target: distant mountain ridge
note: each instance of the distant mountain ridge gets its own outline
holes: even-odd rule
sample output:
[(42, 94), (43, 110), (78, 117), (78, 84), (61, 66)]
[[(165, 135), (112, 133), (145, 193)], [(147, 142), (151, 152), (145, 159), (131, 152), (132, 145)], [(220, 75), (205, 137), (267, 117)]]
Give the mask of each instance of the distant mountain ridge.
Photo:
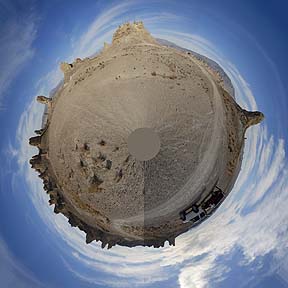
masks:
[(234, 88), (230, 79), (226, 73), (223, 69), (218, 63), (211, 59), (198, 53), (188, 49), (182, 47), (177, 45), (174, 43), (164, 39), (159, 38), (155, 38), (159, 44), (173, 48), (186, 52), (190, 52), (193, 56), (202, 61), (206, 63), (211, 69), (217, 73), (217, 71), (222, 79), (223, 79), (224, 88), (235, 100), (235, 93)]

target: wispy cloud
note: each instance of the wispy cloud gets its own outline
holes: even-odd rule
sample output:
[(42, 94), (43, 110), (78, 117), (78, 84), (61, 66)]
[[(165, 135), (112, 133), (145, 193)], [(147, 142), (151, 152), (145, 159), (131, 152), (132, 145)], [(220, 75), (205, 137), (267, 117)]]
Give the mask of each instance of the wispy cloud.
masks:
[[(25, 17), (21, 17), (14, 11), (17, 14), (13, 17), (9, 17), (6, 21), (1, 22), (0, 33), (0, 58), (0, 109), (3, 108), (3, 101), (4, 95), (7, 90), (13, 81), (27, 62), (33, 57), (34, 53), (34, 49), (32, 46), (33, 42), (35, 39), (37, 30), (35, 24), (35, 18), (31, 15), (26, 15)], [(10, 15), (11, 11), (5, 11)]]
[(108, 42), (111, 41), (114, 32), (118, 25), (123, 24), (123, 21), (128, 21), (139, 20), (143, 21), (147, 25), (163, 25), (171, 22), (176, 20), (180, 17), (171, 13), (162, 12), (156, 13), (145, 13), (139, 8), (139, 4), (146, 2), (144, 1), (133, 1), (127, 0), (120, 2), (122, 3), (114, 5), (100, 13), (76, 43), (80, 43), (75, 46), (73, 57), (85, 57), (89, 56), (93, 54), (103, 46), (104, 41)]
[[(139, 0), (135, 1), (129, 0), (125, 0), (118, 4), (112, 5), (102, 11), (88, 27), (78, 39), (74, 39), (72, 43), (71, 50), (67, 52), (66, 58), (61, 61), (73, 62), (78, 57), (83, 58), (91, 56), (100, 50), (103, 46), (104, 42), (111, 42), (113, 34), (119, 25), (124, 23), (122, 21), (130, 21), (139, 20), (143, 21), (145, 25), (158, 26), (158, 25), (165, 26), (180, 18), (180, 17), (175, 14), (166, 12), (152, 13), (144, 13), (138, 4), (145, 3), (145, 1)], [(59, 61), (57, 61), (57, 65), (37, 82), (36, 89), (42, 93), (48, 95), (50, 90), (52, 89), (63, 79), (63, 75), (59, 68)], [(204, 41), (201, 37), (198, 38)], [(157, 3), (157, 0), (153, 1)]]
[[(222, 281), (229, 270), (226, 266), (217, 264), (217, 258), (231, 252), (236, 247), (241, 247), (244, 257), (242, 265), (247, 265), (260, 256), (264, 256), (273, 251), (280, 260), (287, 250), (285, 238), (287, 226), (288, 211), (282, 203), (287, 203), (288, 176), (284, 145), (284, 141), (269, 135), (265, 126), (253, 127), (248, 131), (242, 168), (238, 179), (232, 192), (214, 216), (197, 228), (192, 230), (177, 238), (175, 247), (166, 247), (159, 249), (154, 249), (141, 247), (130, 249), (123, 247), (116, 247), (109, 251), (101, 249), (97, 243), (90, 245), (85, 244), (84, 233), (75, 228), (71, 228), (66, 219), (60, 215), (55, 216), (47, 203), (47, 196), (42, 189), (42, 184), (26, 162), (34, 152), (28, 144), (28, 138), (33, 134), (33, 130), (41, 123), (42, 111), (39, 105), (34, 102), (28, 105), (21, 118), (17, 133), (17, 138), (20, 145), (20, 149), (17, 154), (21, 170), (30, 188), (30, 196), (40, 216), (47, 224), (51, 231), (60, 235), (65, 244), (59, 245), (66, 267), (80, 279), (96, 285), (119, 286), (126, 287), (128, 282), (131, 287), (151, 285), (158, 281), (177, 278), (180, 287), (208, 287), (214, 281)], [(234, 65), (225, 59), (213, 44), (199, 35), (189, 34), (177, 31), (155, 30), (156, 36), (164, 38), (184, 47), (196, 50), (218, 62), (230, 77), (235, 88), (237, 99), (245, 108), (256, 109), (257, 105), (251, 89)], [(74, 52), (81, 53), (86, 56), (98, 45), (102, 45), (102, 40), (112, 34), (112, 26), (120, 21), (117, 17), (127, 11), (131, 2), (124, 2), (104, 12), (93, 22), (81, 38), (81, 45), (75, 48)], [(54, 83), (59, 79), (55, 76), (56, 70), (47, 76)], [(46, 91), (49, 87), (43, 88), (41, 81), (38, 88)], [(80, 272), (79, 265), (85, 266), (85, 272)], [(241, 213), (248, 207), (250, 213)], [(95, 275), (95, 271), (101, 272), (101, 276)], [(71, 260), (76, 260), (76, 267)], [(153, 21), (155, 14), (149, 19)], [(253, 207), (248, 206), (255, 203)]]
[(0, 237), (0, 271), (1, 287), (6, 287), (29, 288), (34, 288), (47, 287), (37, 280), (33, 274), (29, 271), (12, 255), (3, 239)]
[[(102, 32), (110, 28), (110, 32), (115, 23), (115, 19), (121, 20), (118, 17), (129, 10), (129, 7), (133, 6), (133, 1), (123, 1), (122, 3), (111, 7), (110, 9), (107, 9), (96, 18), (79, 40), (79, 45), (76, 49), (77, 54), (81, 55), (87, 53), (87, 47), (95, 48), (95, 38), (99, 35), (104, 34)], [(95, 53), (95, 50), (90, 50), (92, 48), (88, 48), (91, 54)], [(98, 44), (103, 45), (101, 42)]]

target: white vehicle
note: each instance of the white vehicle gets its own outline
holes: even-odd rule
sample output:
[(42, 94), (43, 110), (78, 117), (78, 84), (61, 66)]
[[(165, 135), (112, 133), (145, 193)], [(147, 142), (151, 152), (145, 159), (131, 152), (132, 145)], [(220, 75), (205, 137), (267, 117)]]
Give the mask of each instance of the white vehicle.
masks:
[(223, 192), (219, 187), (215, 186), (211, 193), (204, 199), (203, 203), (201, 203), (201, 206), (206, 212), (208, 214), (212, 213), (222, 202), (224, 200), (224, 196), (225, 196)]
[(185, 210), (180, 213), (180, 218), (182, 219), (183, 223), (187, 223), (191, 221), (195, 223), (199, 222), (200, 221), (207, 216), (206, 212), (200, 207), (195, 206), (197, 205), (192, 205), (192, 206)]

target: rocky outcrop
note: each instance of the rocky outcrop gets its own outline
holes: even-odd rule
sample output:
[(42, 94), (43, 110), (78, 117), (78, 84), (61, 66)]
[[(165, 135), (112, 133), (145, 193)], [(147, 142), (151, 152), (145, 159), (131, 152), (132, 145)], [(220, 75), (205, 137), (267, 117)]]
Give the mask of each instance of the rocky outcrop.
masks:
[[(120, 245), (130, 247), (138, 246), (139, 245), (143, 246), (163, 247), (166, 240), (169, 241), (170, 245), (175, 245), (175, 237), (164, 238), (157, 240), (139, 240), (132, 242), (116, 235), (110, 233), (100, 228), (93, 227), (82, 221), (75, 210), (64, 197), (64, 195), (59, 186), (48, 158), (49, 153), (46, 140), (47, 127), (43, 127), (43, 128), (34, 132), (39, 135), (29, 138), (29, 144), (38, 148), (38, 154), (33, 156), (30, 160), (30, 165), (37, 172), (39, 177), (43, 180), (43, 188), (49, 196), (49, 205), (54, 205), (54, 213), (57, 214), (61, 213), (68, 218), (69, 224), (73, 227), (77, 227), (82, 231), (86, 233), (86, 243), (88, 244), (94, 241), (101, 241), (101, 247), (109, 249), (116, 245)], [(52, 104), (53, 100), (44, 96), (38, 96), (37, 101), (45, 105), (49, 105)], [(86, 143), (82, 149), (89, 152), (89, 147)], [(103, 139), (98, 145), (105, 146), (106, 143)]]
[(29, 144), (33, 146), (40, 147), (41, 143), (41, 136), (34, 136), (36, 137), (31, 137), (29, 140)]
[(259, 124), (264, 118), (264, 114), (262, 112), (256, 111), (248, 111), (243, 109), (242, 112), (243, 114), (242, 121), (245, 128), (245, 130), (251, 126)]
[(73, 69), (73, 64), (70, 64), (66, 62), (62, 62), (60, 65), (60, 68), (63, 73), (66, 74), (72, 71)]
[(37, 96), (37, 98), (36, 98), (39, 103), (43, 104), (50, 105), (52, 101), (52, 99), (44, 96)]
[(61, 62), (60, 66), (60, 70), (63, 72), (64, 76), (64, 83), (69, 81), (71, 76), (75, 73), (76, 70), (81, 64), (82, 63), (88, 60), (89, 62), (89, 58), (85, 58), (83, 61), (81, 58), (76, 58), (74, 62), (73, 63)]
[(115, 33), (114, 33), (112, 41), (112, 45), (115, 45), (127, 42), (128, 41), (132, 44), (142, 43), (145, 42), (153, 44), (158, 45), (158, 43), (144, 27), (144, 25), (142, 21), (138, 21), (140, 22), (128, 23), (130, 22), (124, 23), (125, 24), (119, 26)]
[[(54, 206), (55, 214), (61, 213), (68, 218), (68, 221), (72, 227), (77, 227), (86, 233), (86, 244), (100, 240), (102, 248), (107, 247), (108, 249), (117, 244), (129, 247), (144, 246), (163, 247), (166, 241), (171, 245), (175, 246), (175, 238), (180, 234), (188, 230), (193, 224), (183, 224), (178, 218), (162, 225), (140, 224), (122, 226), (118, 231), (109, 229), (110, 219), (101, 213), (96, 208), (82, 201), (76, 192), (73, 199), (67, 195), (71, 195), (63, 190), (63, 182), (70, 182), (75, 172), (79, 170), (86, 182), (77, 188), (82, 196), (84, 191), (88, 186), (89, 197), (103, 192), (104, 177), (111, 174), (110, 181), (114, 184), (123, 182), (128, 170), (127, 166), (132, 167), (129, 174), (133, 175), (135, 163), (127, 157), (121, 165), (115, 165), (114, 158), (109, 158), (107, 153), (109, 144), (106, 138), (96, 142), (99, 154), (91, 153), (91, 143), (85, 143), (73, 142), (73, 158), (78, 160), (76, 169), (65, 162), (63, 151), (52, 154), (57, 155), (55, 163), (63, 163), (64, 177), (59, 181), (54, 173), (56, 164), (52, 167), (48, 140), (51, 116), (56, 105), (58, 96), (52, 99), (41, 95), (36, 98), (38, 102), (47, 106), (47, 120), (42, 128), (34, 132), (38, 135), (29, 138), (29, 144), (38, 148), (39, 153), (30, 160), (31, 167), (36, 170), (43, 181), (43, 188), (50, 197), (49, 204)], [(95, 73), (106, 71), (108, 63), (123, 56), (126, 64), (127, 56), (136, 58), (136, 50), (142, 48), (137, 44), (142, 43), (149, 55), (157, 55), (158, 60), (152, 59), (154, 70), (147, 71), (144, 63), (140, 66), (124, 67), (121, 76), (115, 73), (112, 78), (119, 82), (125, 78), (127, 69), (135, 71), (134, 80), (144, 76), (153, 81), (168, 81), (172, 83), (170, 89), (178, 90), (185, 94), (185, 88), (178, 88), (190, 73), (174, 63), (168, 55), (167, 70), (164, 74), (157, 67), (160, 62), (158, 55), (159, 44), (144, 27), (143, 22), (135, 22), (122, 24), (114, 34), (111, 46), (104, 42), (103, 54), (110, 50), (121, 51), (116, 55), (112, 53), (105, 59), (101, 59), (102, 55), (97, 58), (83, 60), (78, 58), (72, 63), (61, 63), (60, 67), (64, 75), (64, 83), (59, 89), (59, 93), (67, 88), (69, 92), (77, 85)], [(242, 109), (231, 97), (228, 92), (223, 91), (223, 99), (231, 126), (241, 124), (244, 131), (239, 138), (232, 133), (228, 135), (227, 144), (233, 159), (227, 164), (227, 169), (232, 176), (241, 155), (242, 137), (249, 126), (259, 123), (263, 118), (263, 114), (259, 112), (250, 112)], [(96, 221), (86, 221), (79, 211), (83, 211), (87, 214), (91, 213)], [(55, 121), (54, 131), (58, 130), (59, 121)], [(115, 145), (113, 153), (119, 153), (119, 147)], [(203, 78), (201, 78), (203, 90), (208, 89), (205, 85)], [(180, 55), (176, 55), (186, 59), (187, 54)], [(217, 83), (221, 86), (220, 75)], [(174, 105), (170, 108), (176, 110), (178, 108)], [(189, 66), (191, 71), (191, 62), (188, 62)], [(78, 103), (75, 110), (80, 108)], [(145, 194), (145, 189), (140, 193)], [(67, 136), (67, 130), (63, 129)], [(112, 202), (111, 207), (115, 210)], [(78, 180), (76, 176), (73, 181)], [(122, 233), (117, 234), (120, 229)]]
[(107, 50), (110, 46), (108, 43), (104, 42), (103, 51), (103, 52)]

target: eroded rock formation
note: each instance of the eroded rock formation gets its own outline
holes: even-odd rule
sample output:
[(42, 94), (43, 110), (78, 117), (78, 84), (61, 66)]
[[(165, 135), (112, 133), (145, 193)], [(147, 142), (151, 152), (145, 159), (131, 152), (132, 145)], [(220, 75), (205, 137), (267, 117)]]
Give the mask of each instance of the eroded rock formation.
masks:
[[(222, 187), (226, 197), (231, 190), (240, 169), (244, 143), (244, 134), (247, 128), (260, 122), (264, 115), (259, 111), (251, 112), (242, 109), (225, 89), (221, 76), (210, 69), (208, 64), (198, 60), (191, 54), (173, 48), (161, 46), (144, 27), (142, 22), (121, 25), (115, 33), (111, 45), (105, 44), (102, 52), (93, 58), (77, 59), (72, 64), (62, 63), (60, 67), (64, 74), (64, 82), (52, 99), (39, 95), (36, 100), (47, 106), (47, 122), (28, 142), (39, 149), (39, 153), (30, 160), (31, 165), (43, 180), (44, 188), (50, 197), (49, 205), (54, 205), (54, 212), (64, 214), (72, 226), (78, 228), (86, 233), (86, 244), (95, 240), (102, 242), (102, 247), (110, 248), (116, 244), (131, 247), (139, 245), (159, 247), (163, 247), (166, 240), (171, 245), (175, 245), (175, 237), (193, 227), (193, 223), (183, 223), (179, 217), (181, 211), (192, 203), (200, 205), (217, 180), (217, 185)], [(131, 156), (127, 148), (127, 138), (131, 132), (140, 127), (151, 127), (159, 134), (161, 141), (161, 150), (154, 159), (141, 162)]]

